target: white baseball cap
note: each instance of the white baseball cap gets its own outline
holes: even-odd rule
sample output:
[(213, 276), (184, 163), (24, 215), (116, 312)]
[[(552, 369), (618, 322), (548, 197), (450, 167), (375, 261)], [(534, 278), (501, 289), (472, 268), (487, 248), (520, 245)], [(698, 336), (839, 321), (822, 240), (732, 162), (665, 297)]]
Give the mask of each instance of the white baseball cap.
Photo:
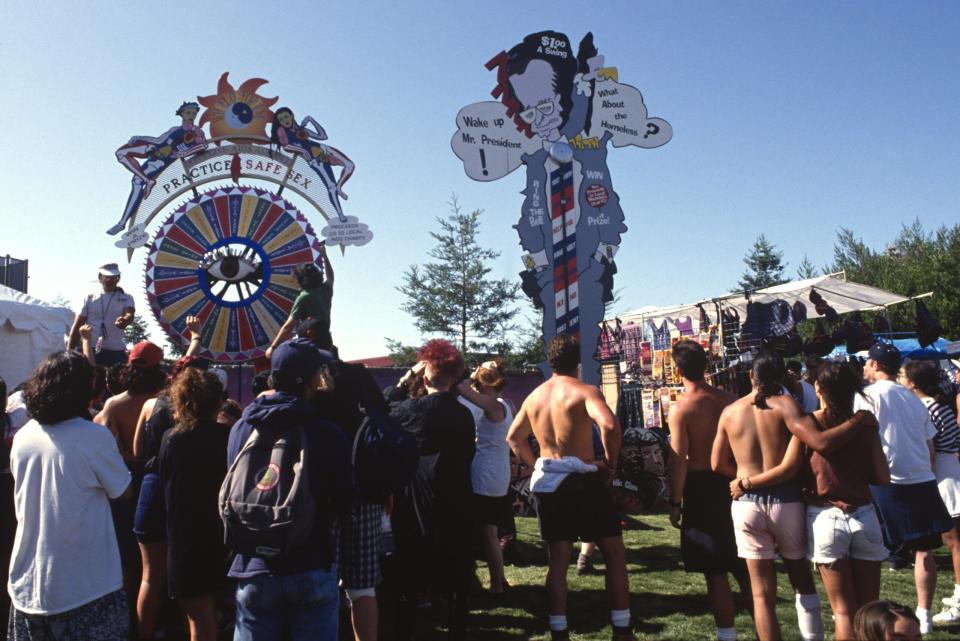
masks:
[(110, 263), (99, 266), (99, 274), (104, 276), (115, 277), (120, 277), (120, 271), (118, 265), (115, 263)]

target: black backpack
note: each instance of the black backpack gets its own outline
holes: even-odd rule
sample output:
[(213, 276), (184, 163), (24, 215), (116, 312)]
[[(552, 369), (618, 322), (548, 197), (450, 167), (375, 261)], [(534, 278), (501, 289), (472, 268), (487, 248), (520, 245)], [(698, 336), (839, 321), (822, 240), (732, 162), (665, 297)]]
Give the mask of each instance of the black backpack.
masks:
[(355, 479), (364, 502), (384, 502), (389, 495), (397, 492), (411, 483), (417, 472), (419, 461), (419, 448), (414, 436), (405, 431), (397, 421), (379, 409), (371, 409), (363, 420), (354, 438), (352, 457)]
[(310, 488), (308, 462), (309, 458), (306, 434), (302, 426), (292, 426), (288, 428), (270, 429), (262, 432), (255, 428), (227, 472), (219, 494), (220, 515), (225, 527), (225, 543), (231, 549), (240, 554), (271, 558), (282, 556), (285, 552), (307, 541), (313, 529), (316, 515), (316, 504)]

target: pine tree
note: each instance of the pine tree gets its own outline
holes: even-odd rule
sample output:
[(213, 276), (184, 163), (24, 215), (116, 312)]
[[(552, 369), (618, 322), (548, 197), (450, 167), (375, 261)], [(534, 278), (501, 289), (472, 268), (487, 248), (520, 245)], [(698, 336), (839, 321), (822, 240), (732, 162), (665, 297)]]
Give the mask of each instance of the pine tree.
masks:
[(797, 276), (801, 279), (808, 279), (818, 277), (818, 270), (808, 258), (805, 254), (803, 260), (797, 268)]
[(124, 342), (128, 345), (134, 345), (138, 343), (150, 339), (146, 324), (142, 316), (136, 313), (130, 323), (124, 328), (123, 332)]
[(445, 218), (437, 218), (440, 230), (429, 234), (437, 243), (428, 255), (433, 260), (422, 265), (412, 265), (403, 275), (403, 283), (396, 289), (405, 295), (406, 301), (401, 308), (413, 316), (416, 327), (423, 333), (437, 333), (455, 339), (464, 354), (468, 348), (486, 350), (502, 344), (506, 334), (512, 330), (512, 320), (517, 312), (513, 304), (518, 295), (518, 286), (506, 279), (491, 279), (489, 263), (499, 256), (499, 252), (481, 247), (477, 239), (480, 226), (480, 209), (465, 214), (454, 196), (449, 203), (451, 214)]
[(750, 250), (743, 260), (747, 267), (738, 284), (739, 290), (750, 291), (767, 287), (787, 282), (782, 275), (785, 267), (782, 261), (782, 252), (776, 252), (776, 246), (768, 241), (764, 234), (760, 234)]

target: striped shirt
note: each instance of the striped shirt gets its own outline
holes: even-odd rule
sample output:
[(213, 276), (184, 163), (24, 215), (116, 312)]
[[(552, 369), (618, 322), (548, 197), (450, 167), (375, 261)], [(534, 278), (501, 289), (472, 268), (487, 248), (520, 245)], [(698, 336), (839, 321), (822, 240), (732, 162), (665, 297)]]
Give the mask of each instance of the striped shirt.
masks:
[(939, 402), (929, 397), (922, 399), (928, 410), (937, 432), (933, 439), (934, 448), (937, 453), (957, 453), (960, 449), (960, 432), (955, 411), (950, 405)]

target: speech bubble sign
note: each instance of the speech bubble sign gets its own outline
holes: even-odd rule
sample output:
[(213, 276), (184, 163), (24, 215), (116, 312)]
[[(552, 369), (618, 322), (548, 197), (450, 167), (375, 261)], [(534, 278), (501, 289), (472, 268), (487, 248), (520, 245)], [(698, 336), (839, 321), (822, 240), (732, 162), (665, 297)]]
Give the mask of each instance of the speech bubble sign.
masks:
[(668, 122), (660, 118), (649, 118), (641, 92), (634, 87), (598, 74), (593, 96), (593, 108), (591, 122), (591, 132), (611, 132), (611, 144), (616, 147), (634, 146), (644, 148), (654, 148), (666, 144), (672, 137), (672, 128)]
[(131, 229), (122, 234), (119, 240), (115, 241), (114, 245), (119, 248), (124, 248), (133, 249), (146, 246), (149, 241), (149, 236), (143, 223), (139, 223), (134, 225)]
[(479, 181), (493, 181), (505, 176), (521, 166), (523, 154), (538, 151), (542, 143), (536, 138), (529, 138), (514, 125), (513, 120), (506, 115), (506, 107), (500, 102), (486, 101), (468, 105), (460, 110), (456, 119), (458, 129), (451, 139), (451, 146), (455, 154), (463, 161), (465, 171), (470, 178)]
[(326, 227), (321, 230), (321, 234), (328, 245), (359, 246), (367, 244), (373, 237), (373, 233), (365, 223), (361, 223), (356, 216), (344, 216), (343, 219), (337, 218), (332, 218)]

